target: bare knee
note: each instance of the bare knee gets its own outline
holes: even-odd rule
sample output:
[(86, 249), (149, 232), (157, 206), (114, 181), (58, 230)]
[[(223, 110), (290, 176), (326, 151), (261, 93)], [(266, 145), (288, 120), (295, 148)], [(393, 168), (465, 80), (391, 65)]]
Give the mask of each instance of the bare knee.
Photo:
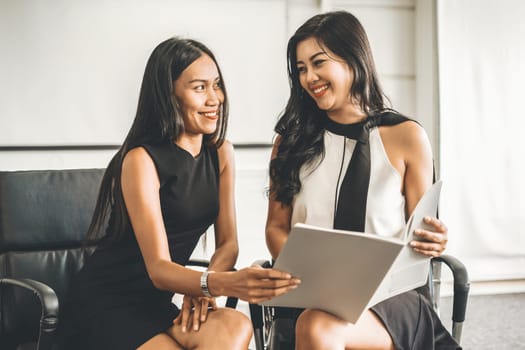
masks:
[(220, 308), (209, 313), (206, 321), (202, 323), (200, 329), (196, 332), (192, 331), (182, 332), (180, 325), (176, 325), (170, 328), (168, 332), (173, 338), (185, 348), (190, 349), (207, 349), (211, 350), (220, 349), (239, 349), (246, 350), (252, 337), (252, 329), (250, 320), (245, 315), (238, 311), (228, 308)]
[(249, 318), (241, 312), (228, 308), (224, 308), (216, 311), (210, 315), (210, 326), (213, 324), (213, 333), (220, 335), (221, 342), (220, 346), (217, 342), (217, 337), (210, 338), (215, 344), (209, 344), (202, 348), (213, 348), (210, 346), (217, 346), (218, 349), (247, 349), (253, 333), (251, 322)]
[(302, 349), (304, 344), (307, 347), (322, 349), (331, 349), (344, 348), (344, 339), (341, 338), (336, 330), (336, 319), (325, 312), (317, 310), (305, 310), (299, 317), (296, 324), (296, 340), (297, 348)]
[(296, 330), (296, 349), (386, 349), (393, 350), (394, 346), (390, 335), (376, 315), (369, 311), (363, 314), (356, 324), (349, 324), (326, 312), (315, 310), (307, 310), (301, 314), (297, 321)]
[(233, 337), (240, 339), (241, 341), (249, 343), (253, 334), (253, 330), (252, 325), (250, 320), (247, 316), (240, 312), (232, 309), (225, 308), (224, 310), (226, 314), (224, 318), (224, 322), (225, 329), (227, 333), (231, 333)]
[(160, 333), (147, 341), (136, 350), (153, 350), (157, 349), (170, 350), (182, 350), (182, 349), (173, 338), (169, 335), (164, 333)]

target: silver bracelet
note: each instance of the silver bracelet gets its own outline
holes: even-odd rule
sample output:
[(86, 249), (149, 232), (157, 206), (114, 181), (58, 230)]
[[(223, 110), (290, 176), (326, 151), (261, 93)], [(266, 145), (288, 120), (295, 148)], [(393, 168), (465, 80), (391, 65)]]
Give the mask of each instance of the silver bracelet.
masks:
[(209, 271), (206, 269), (202, 274), (200, 278), (200, 284), (201, 290), (204, 296), (210, 298), (214, 297), (210, 294), (208, 287), (208, 277), (209, 273), (213, 273), (213, 271)]

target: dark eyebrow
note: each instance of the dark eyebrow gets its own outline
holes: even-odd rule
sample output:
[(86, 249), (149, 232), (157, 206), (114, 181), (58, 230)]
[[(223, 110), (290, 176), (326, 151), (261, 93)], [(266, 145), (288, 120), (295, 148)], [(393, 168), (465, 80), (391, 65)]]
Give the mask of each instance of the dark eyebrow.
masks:
[[(325, 51), (321, 51), (319, 52), (318, 52), (312, 55), (309, 59), (311, 61), (313, 61), (317, 56), (321, 55), (325, 55), (326, 53)], [(296, 64), (303, 64), (305, 63), (301, 61), (297, 61)]]
[[(208, 82), (208, 80), (202, 79), (194, 79), (188, 82), (191, 84), (192, 83), (204, 83)], [(219, 76), (212, 80), (215, 82), (220, 81), (220, 77)]]

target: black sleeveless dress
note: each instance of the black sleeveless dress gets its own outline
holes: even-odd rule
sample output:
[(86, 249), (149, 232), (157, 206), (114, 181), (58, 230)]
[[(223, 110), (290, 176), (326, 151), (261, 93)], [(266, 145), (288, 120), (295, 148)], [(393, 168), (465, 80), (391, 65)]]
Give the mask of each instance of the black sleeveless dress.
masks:
[[(77, 275), (66, 298), (66, 302), (61, 315), (59, 330), (61, 349), (135, 349), (148, 340), (172, 326), (173, 319), (177, 317), (179, 310), (171, 301), (173, 293), (159, 290), (151, 283), (134, 234), (130, 229), (121, 241), (108, 245), (103, 242), (88, 259)], [(200, 154), (195, 158), (186, 151), (171, 142), (159, 145), (143, 145), (155, 163), (160, 181), (160, 202), (172, 260), (179, 264), (185, 265), (202, 235), (217, 217), (219, 205), (218, 191), (219, 185), (219, 174), (217, 150), (213, 147), (202, 146)], [(112, 219), (110, 219), (108, 230), (112, 228)]]

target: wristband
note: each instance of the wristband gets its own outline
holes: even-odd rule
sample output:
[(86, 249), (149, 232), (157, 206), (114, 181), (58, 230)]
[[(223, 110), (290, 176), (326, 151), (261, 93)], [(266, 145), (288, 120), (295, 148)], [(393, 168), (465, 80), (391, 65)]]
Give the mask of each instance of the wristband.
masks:
[(208, 277), (209, 273), (213, 273), (213, 271), (211, 271), (205, 270), (202, 274), (200, 278), (200, 284), (201, 290), (204, 296), (210, 298), (214, 297), (210, 294), (208, 287)]

